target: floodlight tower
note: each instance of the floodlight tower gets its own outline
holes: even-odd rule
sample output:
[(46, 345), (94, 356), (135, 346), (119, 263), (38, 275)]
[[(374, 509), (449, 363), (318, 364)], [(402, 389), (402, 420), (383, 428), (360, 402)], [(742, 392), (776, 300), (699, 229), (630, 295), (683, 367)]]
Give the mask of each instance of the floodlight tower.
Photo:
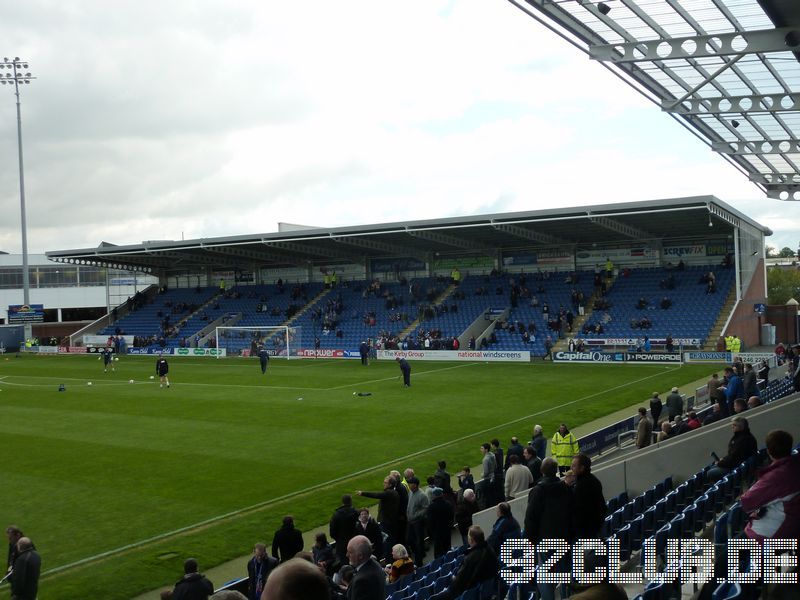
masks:
[[(22, 253), (23, 259), (23, 304), (30, 305), (30, 288), (28, 258), (24, 178), (23, 153), (21, 126), (21, 111), (19, 87), (24, 84), (29, 84), (31, 80), (35, 79), (28, 70), (28, 63), (16, 57), (12, 60), (6, 57), (0, 63), (0, 69), (9, 70), (4, 73), (0, 71), (0, 85), (13, 85), (16, 97), (16, 104), (18, 143), (19, 184), (20, 192), (21, 230)], [(26, 340), (32, 338), (32, 327), (30, 323), (25, 323), (24, 327)]]

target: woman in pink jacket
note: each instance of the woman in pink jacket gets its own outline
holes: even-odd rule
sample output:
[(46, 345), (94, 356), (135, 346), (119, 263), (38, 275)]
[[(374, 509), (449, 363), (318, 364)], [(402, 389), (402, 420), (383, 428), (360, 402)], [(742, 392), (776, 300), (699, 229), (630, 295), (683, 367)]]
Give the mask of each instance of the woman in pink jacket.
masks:
[(766, 538), (787, 539), (796, 539), (800, 537), (800, 455), (792, 455), (793, 438), (787, 431), (773, 430), (766, 437), (767, 451), (772, 461), (769, 465), (760, 471), (758, 479), (740, 498), (742, 509), (751, 516), (744, 531), (748, 537), (755, 539), (760, 543)]

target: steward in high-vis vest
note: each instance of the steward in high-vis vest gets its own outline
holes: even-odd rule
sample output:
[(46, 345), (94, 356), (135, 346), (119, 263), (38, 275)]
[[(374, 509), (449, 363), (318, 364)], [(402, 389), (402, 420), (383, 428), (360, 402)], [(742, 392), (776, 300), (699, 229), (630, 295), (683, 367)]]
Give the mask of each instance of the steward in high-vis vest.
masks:
[(554, 435), (551, 441), (551, 452), (553, 457), (558, 463), (560, 475), (570, 469), (572, 460), (574, 456), (580, 453), (578, 441), (572, 433), (568, 429), (566, 425), (562, 423), (557, 431)]

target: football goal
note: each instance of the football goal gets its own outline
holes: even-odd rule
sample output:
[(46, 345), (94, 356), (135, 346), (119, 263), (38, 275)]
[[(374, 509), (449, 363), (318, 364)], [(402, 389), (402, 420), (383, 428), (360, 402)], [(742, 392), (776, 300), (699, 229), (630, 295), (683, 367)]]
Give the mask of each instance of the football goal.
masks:
[(271, 357), (292, 359), (298, 358), (297, 354), (301, 341), (301, 327), (281, 326), (258, 326), (228, 327), (222, 326), (215, 329), (216, 340), (218, 349), (226, 349), (226, 355), (246, 357), (255, 355), (262, 346), (266, 348)]

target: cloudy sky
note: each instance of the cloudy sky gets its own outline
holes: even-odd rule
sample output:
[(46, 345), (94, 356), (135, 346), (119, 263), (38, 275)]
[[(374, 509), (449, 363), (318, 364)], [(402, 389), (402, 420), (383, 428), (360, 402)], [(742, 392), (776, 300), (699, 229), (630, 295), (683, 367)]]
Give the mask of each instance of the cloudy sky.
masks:
[[(29, 252), (97, 246), (101, 240), (119, 244), (275, 231), (279, 222), (333, 226), (709, 194), (714, 195), (774, 230), (770, 245), (796, 247), (800, 236), (799, 204), (768, 200), (739, 172), (617, 78), (503, 0), (413, 0), (400, 4), (373, 0), (309, 3), (280, 0), (135, 0), (57, 2), (28, 0), (3, 13), (1, 53), (26, 59), (37, 79), (22, 91), (22, 108)], [(0, 96), (0, 251), (21, 252), (14, 95), (5, 85)]]

